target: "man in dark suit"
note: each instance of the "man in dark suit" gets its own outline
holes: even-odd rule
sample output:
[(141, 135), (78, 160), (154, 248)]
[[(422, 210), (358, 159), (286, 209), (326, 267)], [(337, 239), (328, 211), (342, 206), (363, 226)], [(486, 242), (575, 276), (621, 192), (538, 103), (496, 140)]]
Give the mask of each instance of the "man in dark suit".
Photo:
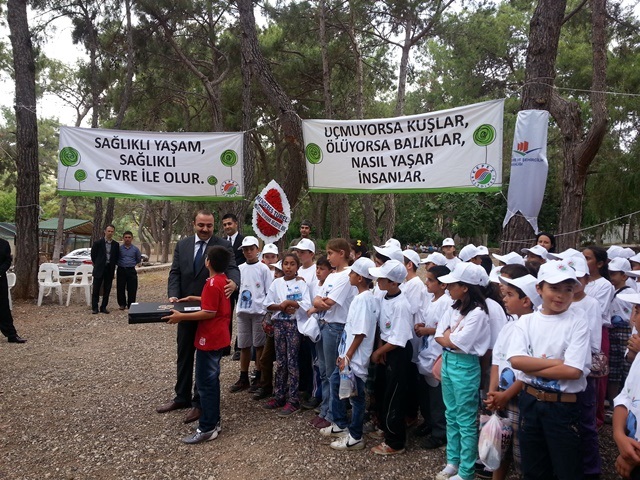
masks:
[[(168, 281), (168, 296), (171, 303), (191, 295), (200, 296), (208, 275), (208, 271), (204, 262), (208, 248), (218, 245), (226, 247), (231, 252), (231, 245), (227, 240), (213, 236), (214, 226), (214, 218), (212, 212), (202, 210), (197, 212), (194, 222), (195, 235), (186, 238), (178, 242), (175, 249)], [(177, 326), (177, 379), (175, 387), (176, 395), (173, 400), (157, 407), (156, 412), (163, 413), (192, 406), (184, 420), (186, 424), (198, 419), (200, 415), (199, 394), (195, 385), (192, 397), (193, 372), (195, 348), (194, 343), (198, 322), (192, 322), (179, 322)], [(240, 273), (232, 255), (230, 264), (225, 273), (229, 279), (225, 292), (230, 297), (240, 283)]]
[[(246, 261), (241, 249), (242, 241), (245, 237), (245, 236), (238, 232), (238, 220), (236, 215), (232, 213), (226, 213), (222, 218), (222, 226), (225, 237), (232, 245), (236, 261), (236, 265), (240, 265)], [(233, 324), (233, 314), (238, 298), (238, 290), (230, 297), (232, 317), (229, 326), (229, 330), (232, 336)], [(234, 354), (232, 359), (236, 361), (240, 361), (240, 350), (237, 343), (237, 336), (236, 338), (234, 348)], [(229, 355), (230, 351), (224, 354)]]
[[(108, 225), (105, 229), (103, 238), (95, 241), (91, 249), (91, 257), (93, 265), (93, 277), (92, 310), (93, 314), (103, 313), (108, 314), (107, 306), (117, 263), (119, 256), (119, 243), (112, 239), (116, 228), (112, 225)], [(102, 286), (103, 294), (102, 303), (98, 311), (98, 305), (100, 298), (100, 290)]]
[(0, 238), (0, 331), (4, 336), (8, 338), (8, 342), (13, 343), (25, 343), (27, 340), (19, 336), (14, 326), (12, 314), (9, 303), (9, 298), (7, 272), (11, 266), (12, 262), (12, 257), (10, 244), (5, 240)]

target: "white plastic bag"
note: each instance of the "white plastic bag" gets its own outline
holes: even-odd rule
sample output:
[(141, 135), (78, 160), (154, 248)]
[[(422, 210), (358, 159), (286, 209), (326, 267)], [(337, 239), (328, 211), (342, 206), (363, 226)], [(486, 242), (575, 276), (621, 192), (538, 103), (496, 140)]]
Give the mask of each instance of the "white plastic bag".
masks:
[(478, 451), (479, 457), (482, 462), (489, 470), (493, 471), (499, 468), (502, 459), (513, 433), (512, 427), (504, 422), (505, 419), (502, 418), (495, 412), (482, 427), (479, 436)]
[(355, 375), (349, 365), (345, 357), (345, 362), (346, 364), (344, 368), (340, 373), (339, 396), (340, 399), (346, 399), (358, 395), (357, 386)]

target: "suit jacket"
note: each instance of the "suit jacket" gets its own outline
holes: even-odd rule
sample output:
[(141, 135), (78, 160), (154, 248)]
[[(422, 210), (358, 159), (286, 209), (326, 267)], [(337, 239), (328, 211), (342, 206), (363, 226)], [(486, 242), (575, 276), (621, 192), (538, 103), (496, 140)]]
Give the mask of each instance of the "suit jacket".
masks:
[(246, 237), (240, 233), (238, 233), (232, 246), (234, 253), (236, 264), (238, 266), (246, 262), (246, 260), (240, 248), (243, 240)]
[(93, 243), (91, 250), (91, 257), (93, 264), (93, 276), (99, 278), (109, 275), (113, 278), (116, 264), (117, 264), (119, 256), (119, 243), (113, 239), (111, 243), (110, 261), (107, 265), (107, 255), (105, 238), (103, 237)]
[(11, 266), (12, 262), (12, 257), (10, 244), (5, 240), (0, 238), (0, 298), (4, 299), (8, 299), (8, 283), (6, 274)]
[[(193, 235), (179, 241), (176, 245), (168, 281), (168, 297), (182, 298), (191, 295), (195, 295), (200, 296), (209, 273), (204, 263), (204, 257), (194, 273), (195, 236)], [(230, 263), (225, 273), (229, 279), (233, 280), (238, 285), (240, 285), (240, 272), (236, 264), (234, 255), (231, 255)], [(207, 245), (207, 250), (212, 247), (218, 245), (226, 247), (233, 254), (230, 242), (219, 237), (213, 236), (209, 241)]]

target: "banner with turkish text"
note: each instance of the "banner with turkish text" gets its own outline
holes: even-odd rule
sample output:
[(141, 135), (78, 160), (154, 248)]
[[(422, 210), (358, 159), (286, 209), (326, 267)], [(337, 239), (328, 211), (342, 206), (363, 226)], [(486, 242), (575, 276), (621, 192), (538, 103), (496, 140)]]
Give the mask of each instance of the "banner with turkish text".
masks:
[(335, 120), (303, 120), (303, 131), (309, 190), (314, 192), (373, 193), (398, 192), (402, 193), (450, 191), (465, 192), (494, 191), (500, 190), (502, 179), (503, 99), (424, 114), (384, 119), (339, 121)]
[(58, 193), (68, 196), (96, 196), (141, 198), (161, 200), (171, 199), (197, 201), (228, 200), (242, 199), (243, 193), (243, 133), (166, 133), (61, 127), (60, 132), (58, 171)]

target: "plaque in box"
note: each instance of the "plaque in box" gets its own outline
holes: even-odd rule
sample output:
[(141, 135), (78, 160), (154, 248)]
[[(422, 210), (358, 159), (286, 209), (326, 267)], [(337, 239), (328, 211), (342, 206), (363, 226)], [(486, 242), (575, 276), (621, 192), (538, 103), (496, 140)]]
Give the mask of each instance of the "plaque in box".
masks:
[(196, 312), (201, 311), (200, 302), (187, 302), (171, 303), (168, 302), (164, 303), (134, 303), (130, 306), (128, 314), (128, 324), (151, 323), (167, 323), (162, 318), (169, 315), (172, 309), (183, 313)]

